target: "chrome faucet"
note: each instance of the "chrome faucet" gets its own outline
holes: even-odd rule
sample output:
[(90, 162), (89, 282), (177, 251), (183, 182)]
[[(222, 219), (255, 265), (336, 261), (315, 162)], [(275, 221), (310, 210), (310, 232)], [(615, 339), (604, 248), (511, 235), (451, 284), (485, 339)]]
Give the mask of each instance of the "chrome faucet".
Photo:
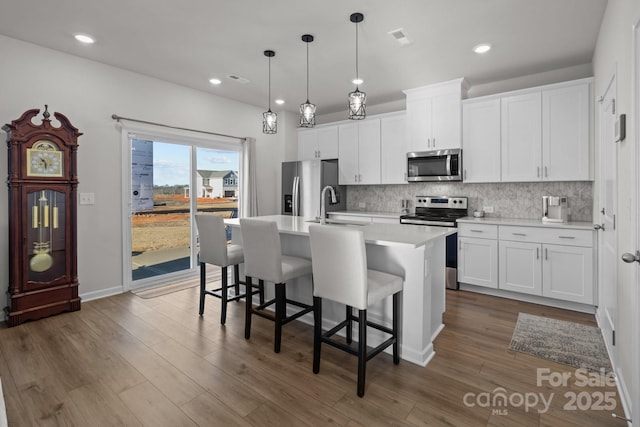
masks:
[(327, 189), (330, 190), (331, 199), (331, 203), (333, 204), (337, 203), (337, 200), (335, 192), (332, 186), (328, 185), (322, 189), (321, 196), (321, 203), (320, 220), (320, 224), (326, 224), (326, 210), (325, 205), (326, 199), (325, 195)]

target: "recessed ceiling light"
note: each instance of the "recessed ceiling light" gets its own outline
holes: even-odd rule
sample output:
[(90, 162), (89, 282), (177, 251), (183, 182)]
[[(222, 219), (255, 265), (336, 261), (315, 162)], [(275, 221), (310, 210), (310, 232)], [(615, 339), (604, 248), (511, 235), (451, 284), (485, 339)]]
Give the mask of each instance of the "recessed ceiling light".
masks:
[(209, 82), (213, 85), (219, 85), (221, 84), (221, 80), (217, 78), (213, 78), (209, 79)]
[(76, 40), (82, 43), (87, 44), (91, 44), (95, 43), (95, 39), (92, 37), (88, 35), (84, 34), (75, 34), (74, 37)]
[(359, 85), (363, 83), (363, 80), (359, 78), (355, 78), (357, 79), (353, 79), (352, 82), (354, 84)]
[(281, 105), (285, 103), (286, 102), (282, 99), (276, 99), (274, 102), (279, 105)]
[(491, 48), (492, 47), (491, 44), (484, 43), (482, 44), (476, 45), (473, 49), (474, 52), (480, 54), (482, 54), (488, 52)]

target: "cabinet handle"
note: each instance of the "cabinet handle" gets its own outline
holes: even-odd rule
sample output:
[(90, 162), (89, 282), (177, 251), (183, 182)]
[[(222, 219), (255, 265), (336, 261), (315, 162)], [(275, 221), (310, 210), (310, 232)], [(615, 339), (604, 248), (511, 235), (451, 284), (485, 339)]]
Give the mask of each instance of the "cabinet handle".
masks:
[(549, 249), (545, 248), (545, 260), (548, 260), (548, 250)]
[(356, 173), (354, 176), (354, 182), (357, 182), (357, 179), (358, 177)]
[(537, 170), (537, 177), (540, 177), (540, 168), (538, 165)]
[(431, 138), (428, 138), (427, 141), (427, 147), (430, 148), (431, 146)]
[(404, 174), (404, 180), (407, 181), (408, 179), (406, 171)]
[(524, 233), (512, 233), (512, 235), (517, 236), (526, 236), (526, 234)]
[(436, 141), (435, 136), (432, 140), (432, 148), (435, 148), (436, 146)]
[(467, 177), (467, 171), (465, 168), (464, 173), (464, 178), (466, 181)]
[(459, 250), (463, 249), (461, 247), (462, 241), (460, 240), (458, 240), (458, 248)]
[(573, 236), (559, 236), (560, 239), (575, 239), (575, 237)]
[(545, 177), (548, 177), (548, 173), (547, 166), (545, 166), (544, 169)]
[(536, 248), (536, 259), (539, 259), (539, 248)]
[(362, 181), (361, 174), (358, 174), (358, 182), (361, 182)]
[(469, 231), (478, 233), (482, 233), (485, 231), (481, 230), (472, 229)]

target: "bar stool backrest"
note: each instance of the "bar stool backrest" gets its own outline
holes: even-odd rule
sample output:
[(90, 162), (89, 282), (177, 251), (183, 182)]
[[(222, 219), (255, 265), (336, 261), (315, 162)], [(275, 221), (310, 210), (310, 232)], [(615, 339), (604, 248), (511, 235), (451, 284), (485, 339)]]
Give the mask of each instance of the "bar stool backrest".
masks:
[(248, 218), (241, 218), (240, 221), (244, 251), (245, 275), (250, 277), (257, 278), (270, 282), (277, 283), (283, 283), (281, 246), (279, 233), (275, 221), (271, 221)]
[(314, 288), (313, 292), (314, 296), (338, 302), (362, 310), (367, 309), (367, 300), (368, 290), (366, 250), (362, 231), (341, 226), (319, 225), (309, 226), (312, 260)]
[(229, 265), (228, 257), (226, 232), (223, 218), (219, 215), (211, 214), (196, 214), (195, 217), (198, 230), (200, 253), (199, 257), (200, 261), (222, 267)]

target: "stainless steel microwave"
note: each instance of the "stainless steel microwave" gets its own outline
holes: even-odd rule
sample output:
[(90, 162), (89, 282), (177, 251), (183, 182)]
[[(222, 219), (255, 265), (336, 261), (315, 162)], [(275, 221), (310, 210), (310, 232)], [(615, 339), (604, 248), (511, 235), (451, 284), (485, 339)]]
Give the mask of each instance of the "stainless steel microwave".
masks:
[(422, 181), (462, 181), (462, 162), (461, 149), (446, 149), (421, 152), (411, 152), (407, 153), (407, 181), (411, 182)]

